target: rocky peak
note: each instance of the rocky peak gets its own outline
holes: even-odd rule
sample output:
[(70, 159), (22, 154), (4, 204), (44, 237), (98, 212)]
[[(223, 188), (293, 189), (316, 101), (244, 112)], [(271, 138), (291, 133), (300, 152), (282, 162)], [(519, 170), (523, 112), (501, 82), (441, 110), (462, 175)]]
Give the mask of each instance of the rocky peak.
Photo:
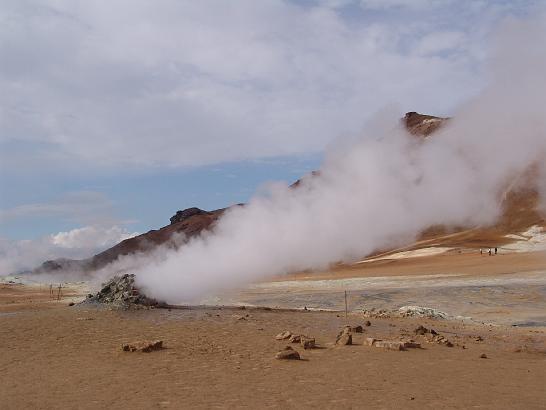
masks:
[(183, 221), (195, 215), (198, 215), (209, 214), (209, 212), (203, 210), (196, 207), (193, 207), (177, 211), (175, 215), (174, 216), (170, 218), (170, 223), (172, 224)]
[(407, 112), (404, 117), (403, 120), (404, 125), (411, 134), (425, 137), (430, 135), (444, 124), (449, 118), (438, 117), (434, 116), (421, 114), (416, 112)]

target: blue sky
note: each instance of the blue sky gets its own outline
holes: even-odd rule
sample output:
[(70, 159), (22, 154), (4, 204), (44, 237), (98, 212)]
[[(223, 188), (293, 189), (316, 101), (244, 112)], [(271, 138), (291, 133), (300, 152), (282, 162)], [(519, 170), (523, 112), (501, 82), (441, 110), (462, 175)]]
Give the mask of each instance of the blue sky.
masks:
[(483, 72), (492, 30), (505, 20), (531, 14), (545, 7), (541, 1), (396, 0), (198, 1), (161, 0), (69, 1), (0, 0), (0, 235), (0, 270), (17, 269), (40, 262), (42, 258), (85, 257), (130, 235), (163, 226), (177, 209), (193, 206), (213, 209), (248, 200), (261, 184), (275, 179), (290, 182), (318, 167), (328, 146), (345, 137), (356, 135), (368, 119), (386, 107), (400, 114), (412, 110), (441, 115), (453, 115), (458, 105), (485, 87)]

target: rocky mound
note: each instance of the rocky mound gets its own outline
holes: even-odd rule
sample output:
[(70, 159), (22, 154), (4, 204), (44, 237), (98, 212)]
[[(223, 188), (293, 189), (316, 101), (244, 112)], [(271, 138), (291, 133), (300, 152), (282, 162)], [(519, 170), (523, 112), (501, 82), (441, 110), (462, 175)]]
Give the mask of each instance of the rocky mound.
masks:
[(165, 303), (160, 302), (143, 294), (135, 284), (135, 275), (131, 274), (126, 274), (114, 277), (102, 285), (101, 290), (96, 295), (92, 295), (86, 299), (85, 303), (96, 302), (94, 303), (108, 304), (125, 308), (136, 306), (151, 307), (160, 307), (165, 305)]

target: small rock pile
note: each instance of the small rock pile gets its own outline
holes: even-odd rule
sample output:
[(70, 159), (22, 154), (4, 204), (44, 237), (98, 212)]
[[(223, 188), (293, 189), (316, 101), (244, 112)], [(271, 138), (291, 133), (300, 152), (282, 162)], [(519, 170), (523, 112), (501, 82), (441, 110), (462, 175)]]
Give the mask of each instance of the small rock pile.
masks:
[(95, 295), (90, 294), (85, 302), (95, 302), (105, 304), (109, 304), (120, 307), (135, 307), (139, 306), (146, 307), (157, 307), (164, 304), (141, 293), (135, 284), (135, 274), (125, 274), (121, 276), (115, 276), (111, 279), (102, 285), (101, 290)]
[(454, 347), (453, 343), (443, 336), (439, 334), (433, 329), (429, 329), (421, 325), (415, 329), (414, 333), (419, 336), (424, 336), (426, 341), (429, 343), (435, 343), (444, 345), (448, 347)]
[(133, 343), (127, 343), (122, 345), (122, 350), (129, 352), (143, 352), (148, 353), (154, 351), (163, 349), (163, 341), (159, 340), (155, 341), (141, 341)]

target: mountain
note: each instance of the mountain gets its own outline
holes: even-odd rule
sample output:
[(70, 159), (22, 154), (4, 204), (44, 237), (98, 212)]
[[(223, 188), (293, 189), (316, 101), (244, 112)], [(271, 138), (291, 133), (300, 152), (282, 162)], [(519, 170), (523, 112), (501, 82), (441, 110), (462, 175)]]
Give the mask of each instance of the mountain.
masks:
[[(546, 226), (544, 218), (537, 212), (538, 200), (538, 193), (523, 183), (516, 188), (510, 187), (504, 194), (502, 200), (503, 214), (494, 226), (482, 227), (457, 227), (433, 226), (423, 231), (418, 239), (418, 244), (430, 246), (446, 245), (453, 246), (480, 247), (500, 246), (511, 241), (506, 235), (520, 233), (535, 225)], [(228, 208), (207, 211), (194, 207), (176, 212), (170, 219), (170, 225), (127, 239), (108, 249), (87, 259), (79, 260), (59, 259), (45, 262), (33, 272), (37, 273), (66, 271), (71, 270), (92, 271), (101, 269), (121, 256), (148, 252), (160, 245), (176, 248), (181, 246), (190, 239), (204, 231), (213, 228), (214, 224)], [(408, 111), (402, 119), (403, 124), (411, 134), (421, 138), (427, 138), (448, 122), (449, 118), (436, 117)], [(290, 187), (297, 190), (302, 180), (296, 180)], [(319, 171), (312, 171), (311, 177), (319, 176)], [(233, 206), (244, 206), (243, 203)]]

